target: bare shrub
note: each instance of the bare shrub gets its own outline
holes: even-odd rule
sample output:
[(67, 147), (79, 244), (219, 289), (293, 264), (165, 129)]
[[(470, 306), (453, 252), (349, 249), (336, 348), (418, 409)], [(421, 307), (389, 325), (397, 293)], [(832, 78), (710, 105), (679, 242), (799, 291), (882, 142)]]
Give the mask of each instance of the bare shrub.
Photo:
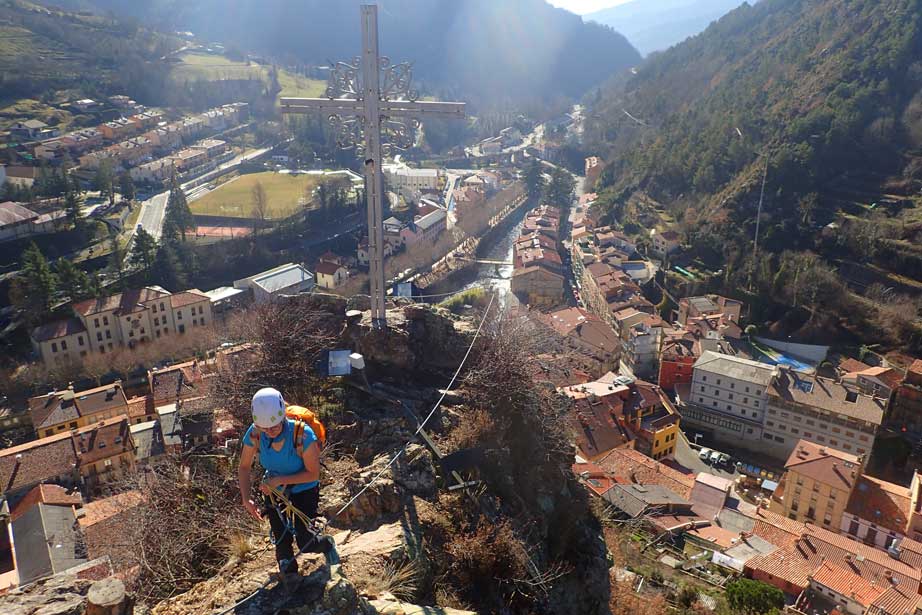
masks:
[(325, 389), (326, 382), (314, 369), (324, 350), (329, 350), (338, 336), (340, 323), (337, 315), (322, 311), (300, 297), (291, 300), (255, 307), (248, 311), (245, 318), (237, 319), (233, 336), (237, 339), (252, 342), (253, 348), (245, 362), (219, 366), (214, 390), (219, 406), (224, 408), (243, 424), (250, 422), (250, 401), (254, 392), (260, 388), (270, 386), (279, 389), (288, 400), (294, 403), (305, 403)]
[(417, 597), (421, 580), (423, 576), (423, 571), (417, 559), (394, 562), (388, 562), (382, 568), (367, 567), (352, 574), (352, 578), (355, 585), (368, 595), (377, 596), (387, 592), (402, 601), (411, 602)]
[(191, 465), (172, 458), (164, 461), (148, 472), (138, 475), (123, 487), (137, 489), (144, 499), (122, 523), (117, 539), (125, 542), (120, 547), (127, 552), (127, 567), (137, 569), (131, 588), (142, 602), (152, 604), (184, 592), (196, 584), (213, 576), (224, 563), (230, 548), (240, 552), (240, 536), (254, 535), (260, 529), (239, 504), (236, 481), (232, 473), (213, 459), (193, 459)]

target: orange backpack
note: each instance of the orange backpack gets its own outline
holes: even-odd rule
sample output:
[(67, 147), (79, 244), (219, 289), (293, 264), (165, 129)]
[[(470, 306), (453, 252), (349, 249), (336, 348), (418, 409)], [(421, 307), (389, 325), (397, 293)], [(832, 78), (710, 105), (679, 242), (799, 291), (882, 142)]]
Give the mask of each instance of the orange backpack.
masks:
[(311, 410), (305, 407), (299, 406), (288, 406), (285, 413), (288, 418), (295, 420), (295, 443), (298, 449), (301, 449), (304, 430), (304, 425), (309, 426), (312, 430), (317, 438), (319, 447), (324, 447), (326, 436), (325, 428), (315, 413)]

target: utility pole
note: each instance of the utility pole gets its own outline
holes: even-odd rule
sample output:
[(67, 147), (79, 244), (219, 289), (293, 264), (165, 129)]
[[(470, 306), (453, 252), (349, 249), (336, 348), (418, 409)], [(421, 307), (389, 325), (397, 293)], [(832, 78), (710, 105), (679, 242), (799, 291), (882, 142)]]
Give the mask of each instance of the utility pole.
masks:
[(368, 216), (369, 268), (372, 322), (375, 328), (386, 329), (386, 309), (385, 302), (382, 155), (390, 155), (394, 149), (407, 149), (414, 144), (416, 130), (420, 125), (419, 116), (463, 118), (466, 104), (454, 102), (420, 102), (416, 91), (410, 89), (411, 67), (409, 63), (392, 64), (388, 58), (379, 55), (377, 5), (361, 5), (362, 55), (349, 63), (339, 62), (331, 66), (325, 98), (296, 98), (284, 97), (280, 99), (281, 112), (294, 114), (327, 113), (336, 131), (339, 146), (345, 149), (355, 148), (364, 160), (364, 170)]
[(754, 274), (757, 266), (758, 248), (759, 233), (762, 207), (767, 176), (768, 166), (769, 162), (767, 156), (765, 159), (765, 166), (761, 186), (760, 197), (758, 205), (755, 231), (754, 238), (754, 244), (752, 266), (749, 282), (749, 291), (751, 294)]

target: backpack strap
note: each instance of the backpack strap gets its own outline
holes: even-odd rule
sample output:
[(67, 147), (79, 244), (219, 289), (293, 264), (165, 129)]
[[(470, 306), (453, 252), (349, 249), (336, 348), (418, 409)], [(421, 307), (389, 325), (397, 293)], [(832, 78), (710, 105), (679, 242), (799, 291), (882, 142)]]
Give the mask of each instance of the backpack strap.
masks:
[(294, 444), (294, 450), (300, 455), (303, 444), (304, 434), (304, 430), (305, 424), (300, 420), (295, 420), (294, 423), (294, 431), (293, 429), (294, 436), (293, 440)]

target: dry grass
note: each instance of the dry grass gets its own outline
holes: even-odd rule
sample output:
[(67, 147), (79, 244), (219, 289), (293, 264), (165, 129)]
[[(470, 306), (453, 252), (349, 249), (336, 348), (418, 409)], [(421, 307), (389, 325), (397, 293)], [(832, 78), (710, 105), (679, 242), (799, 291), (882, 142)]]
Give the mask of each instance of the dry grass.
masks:
[(267, 199), (267, 219), (283, 219), (292, 215), (301, 208), (306, 194), (313, 190), (321, 181), (318, 176), (301, 174), (297, 175), (264, 172), (244, 175), (215, 189), (201, 198), (189, 203), (192, 210), (195, 214), (250, 218), (254, 218), (254, 205), (253, 188), (258, 184), (262, 185)]
[(379, 596), (387, 592), (402, 601), (412, 602), (418, 594), (423, 572), (418, 560), (414, 559), (400, 562), (389, 562), (380, 568), (366, 568), (353, 574), (353, 581), (364, 593), (374, 596)]
[(241, 533), (234, 533), (229, 538), (226, 545), (227, 556), (233, 559), (242, 560), (256, 549), (251, 536)]

